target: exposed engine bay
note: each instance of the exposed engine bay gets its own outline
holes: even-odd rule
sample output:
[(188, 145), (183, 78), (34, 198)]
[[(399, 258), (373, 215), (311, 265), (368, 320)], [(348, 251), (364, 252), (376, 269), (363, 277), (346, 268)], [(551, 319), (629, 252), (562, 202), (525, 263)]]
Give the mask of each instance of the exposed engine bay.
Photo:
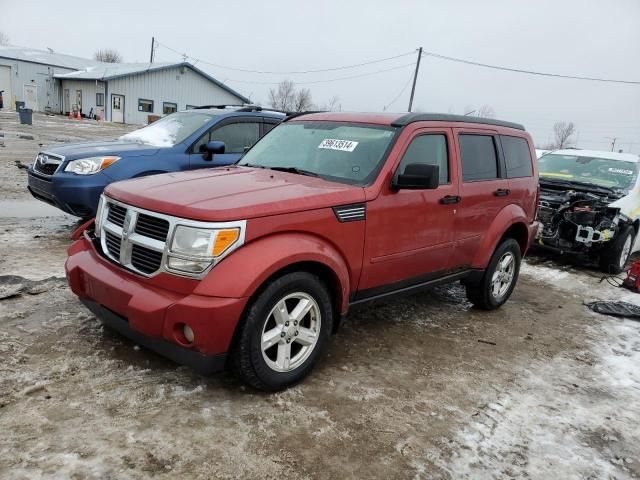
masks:
[(616, 193), (599, 190), (593, 192), (575, 189), (570, 189), (541, 181), (540, 192), (538, 218), (540, 225), (536, 241), (538, 245), (563, 252), (597, 254), (624, 227), (631, 224), (631, 220), (620, 212), (620, 208), (610, 207), (611, 203), (620, 198)]

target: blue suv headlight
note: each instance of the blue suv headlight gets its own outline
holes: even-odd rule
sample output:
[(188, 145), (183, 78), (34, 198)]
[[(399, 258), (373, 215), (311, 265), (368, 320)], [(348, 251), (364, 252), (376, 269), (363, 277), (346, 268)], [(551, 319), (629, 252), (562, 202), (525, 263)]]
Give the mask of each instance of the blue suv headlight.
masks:
[(81, 175), (89, 175), (94, 174), (108, 167), (120, 159), (120, 157), (114, 156), (100, 156), (98, 157), (93, 157), (74, 160), (70, 161), (66, 166), (64, 171)]

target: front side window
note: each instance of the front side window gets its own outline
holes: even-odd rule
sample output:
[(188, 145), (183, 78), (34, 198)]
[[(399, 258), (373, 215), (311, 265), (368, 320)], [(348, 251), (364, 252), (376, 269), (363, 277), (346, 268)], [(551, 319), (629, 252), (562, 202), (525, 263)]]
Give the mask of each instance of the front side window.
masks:
[(502, 135), (500, 138), (505, 159), (507, 178), (532, 177), (532, 161), (528, 142), (524, 138)]
[(493, 136), (488, 135), (466, 134), (460, 134), (459, 141), (461, 154), (462, 172), (462, 177), (464, 182), (487, 180), (492, 180), (498, 178), (497, 155)]
[(168, 102), (163, 102), (163, 114), (168, 114), (175, 113), (177, 110), (177, 105), (176, 103)]
[(541, 157), (538, 161), (540, 179), (561, 180), (561, 181), (587, 183), (617, 190), (628, 191), (634, 186), (638, 175), (637, 163), (611, 159), (588, 156), (548, 154)]
[(447, 184), (449, 181), (449, 172), (447, 142), (445, 134), (428, 134), (426, 135), (421, 135), (413, 139), (403, 156), (397, 171), (402, 174), (407, 165), (417, 163), (435, 165), (439, 166), (439, 184)]
[(104, 93), (96, 93), (96, 106), (99, 107), (104, 106)]
[(139, 98), (138, 105), (138, 111), (143, 112), (153, 113), (154, 102), (152, 100), (140, 99)]
[(212, 130), (210, 138), (211, 141), (221, 141), (225, 143), (225, 153), (232, 153), (239, 154), (244, 153), (246, 149), (252, 146), (259, 138), (259, 123), (246, 122), (228, 124)]
[(364, 185), (371, 183), (375, 179), (387, 151), (395, 136), (396, 129), (392, 127), (356, 124), (327, 121), (293, 121), (281, 124), (260, 140), (243, 158), (239, 165), (260, 166), (267, 168), (288, 168), (297, 169), (327, 179), (349, 184)]
[(199, 111), (192, 111), (188, 112), (179, 112), (168, 115), (143, 128), (127, 134), (120, 137), (121, 140), (134, 142), (161, 147), (170, 147), (182, 142), (213, 119), (216, 115)]

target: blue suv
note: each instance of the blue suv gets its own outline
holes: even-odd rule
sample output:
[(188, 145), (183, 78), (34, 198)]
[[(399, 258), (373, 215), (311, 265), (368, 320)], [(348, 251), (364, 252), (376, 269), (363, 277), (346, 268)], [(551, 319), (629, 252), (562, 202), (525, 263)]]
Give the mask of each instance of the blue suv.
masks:
[(102, 189), (112, 182), (155, 174), (234, 164), (248, 148), (285, 118), (285, 114), (256, 107), (230, 107), (220, 105), (173, 113), (145, 127), (122, 136), (118, 140), (57, 145), (40, 152), (28, 172), (28, 189), (34, 197), (57, 207), (70, 214), (83, 218), (94, 217)]

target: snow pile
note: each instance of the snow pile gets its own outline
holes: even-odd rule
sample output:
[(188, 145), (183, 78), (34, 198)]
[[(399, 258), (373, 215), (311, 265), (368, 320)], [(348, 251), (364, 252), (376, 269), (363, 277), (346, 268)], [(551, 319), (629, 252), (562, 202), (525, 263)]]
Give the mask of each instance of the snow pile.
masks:
[(183, 125), (178, 119), (167, 118), (166, 120), (152, 124), (139, 130), (126, 134), (120, 137), (121, 140), (145, 144), (158, 147), (172, 147), (176, 142), (176, 138)]

